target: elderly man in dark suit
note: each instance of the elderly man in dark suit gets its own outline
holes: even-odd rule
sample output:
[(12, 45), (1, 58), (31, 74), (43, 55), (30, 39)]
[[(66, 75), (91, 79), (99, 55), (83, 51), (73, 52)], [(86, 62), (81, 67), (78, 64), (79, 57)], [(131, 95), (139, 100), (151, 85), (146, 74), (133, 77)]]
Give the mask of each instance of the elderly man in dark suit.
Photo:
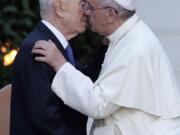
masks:
[(23, 42), (14, 63), (13, 70), (12, 92), (11, 103), (11, 114), (10, 135), (86, 135), (86, 117), (80, 113), (68, 107), (52, 92), (51, 88), (51, 84), (55, 74), (54, 70), (51, 67), (44, 63), (35, 61), (31, 51), (36, 41), (41, 40), (51, 40), (56, 43), (57, 47), (63, 54), (67, 61), (71, 63), (77, 68), (79, 68), (76, 63), (73, 57), (71, 47), (68, 41), (69, 40), (85, 30), (86, 25), (85, 18), (83, 11), (81, 7), (83, 3), (81, 0), (39, 0), (40, 4), (40, 8), (42, 20), (27, 37)]

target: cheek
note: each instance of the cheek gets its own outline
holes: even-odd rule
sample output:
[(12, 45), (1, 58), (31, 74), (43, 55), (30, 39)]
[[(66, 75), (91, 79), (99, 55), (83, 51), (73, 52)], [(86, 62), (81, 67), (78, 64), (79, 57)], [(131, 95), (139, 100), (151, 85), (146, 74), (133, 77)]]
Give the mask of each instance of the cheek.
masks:
[(77, 29), (78, 33), (83, 33), (86, 29), (87, 28), (83, 25), (84, 26), (81, 26)]
[(79, 23), (82, 17), (82, 15), (83, 15), (81, 11), (77, 11), (73, 17), (75, 21)]
[(93, 18), (92, 16), (92, 24), (94, 27), (98, 27), (99, 25), (99, 19), (98, 18), (94, 16)]
[(89, 18), (90, 23), (93, 24), (96, 22), (96, 17), (93, 15), (92, 14)]

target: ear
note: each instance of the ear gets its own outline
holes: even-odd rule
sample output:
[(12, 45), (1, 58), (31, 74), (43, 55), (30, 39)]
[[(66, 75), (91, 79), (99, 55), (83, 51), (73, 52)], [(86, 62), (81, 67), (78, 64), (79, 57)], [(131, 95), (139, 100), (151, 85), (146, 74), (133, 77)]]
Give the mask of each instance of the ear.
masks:
[(117, 14), (114, 9), (112, 9), (110, 8), (107, 16), (108, 16), (107, 22), (109, 23), (113, 23), (116, 19), (117, 18)]
[(64, 0), (55, 0), (54, 3), (54, 5), (53, 5), (55, 13), (61, 18), (65, 17), (64, 16)]

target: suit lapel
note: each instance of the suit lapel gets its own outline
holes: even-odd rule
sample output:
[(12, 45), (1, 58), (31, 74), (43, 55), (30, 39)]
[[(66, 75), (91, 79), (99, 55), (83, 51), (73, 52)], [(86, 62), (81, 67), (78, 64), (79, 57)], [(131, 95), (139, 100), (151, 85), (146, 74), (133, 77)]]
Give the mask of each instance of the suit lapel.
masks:
[(55, 43), (57, 47), (61, 52), (67, 61), (68, 59), (68, 55), (66, 51), (63, 47), (61, 43), (57, 38), (51, 31), (50, 29), (49, 31), (49, 28), (45, 26), (41, 21), (37, 26), (36, 28), (46, 35), (47, 37)]

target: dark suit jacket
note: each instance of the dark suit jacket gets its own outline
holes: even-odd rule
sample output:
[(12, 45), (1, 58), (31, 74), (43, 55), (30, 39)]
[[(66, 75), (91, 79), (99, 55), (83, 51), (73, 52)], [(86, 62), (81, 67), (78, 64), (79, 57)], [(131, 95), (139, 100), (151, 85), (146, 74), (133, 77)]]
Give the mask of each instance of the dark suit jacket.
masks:
[(31, 53), (32, 48), (35, 42), (39, 40), (46, 40), (51, 39), (57, 46), (61, 51), (67, 59), (67, 55), (61, 44), (57, 38), (53, 34), (43, 23), (39, 23), (23, 42), (14, 63), (13, 70), (12, 90), (11, 105), (11, 114), (10, 135), (86, 135), (86, 122), (87, 118), (83, 115), (76, 111), (64, 105), (62, 101), (52, 92), (51, 88), (51, 84), (54, 77), (55, 73), (51, 67), (44, 63), (35, 61), (34, 57)]

